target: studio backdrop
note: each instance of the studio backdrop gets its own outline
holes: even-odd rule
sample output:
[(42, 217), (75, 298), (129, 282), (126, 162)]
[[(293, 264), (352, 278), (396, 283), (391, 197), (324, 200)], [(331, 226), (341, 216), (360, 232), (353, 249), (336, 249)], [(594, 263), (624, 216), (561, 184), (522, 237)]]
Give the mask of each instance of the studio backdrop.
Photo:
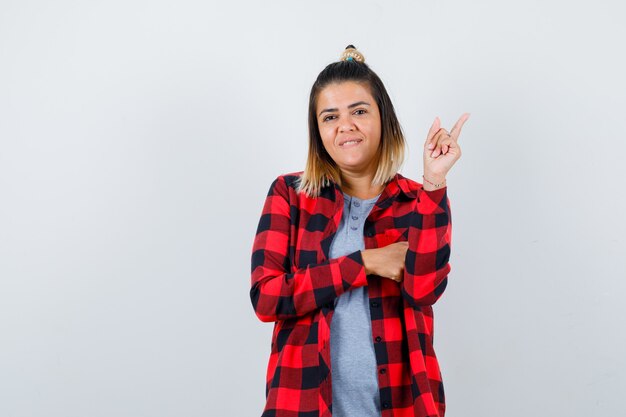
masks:
[(254, 1), (2, 1), (0, 5), (0, 417), (88, 417), (261, 416), (272, 324), (258, 321), (250, 301), (250, 256), (254, 236), (269, 185), (280, 174), (302, 170), (306, 159), (308, 94), (317, 74), (353, 43), (386, 84), (410, 147), (401, 174), (421, 182), (423, 141), (436, 115), (447, 129), (465, 112), (471, 113), (459, 141), (463, 154), (447, 178), (452, 218), (451, 270), (446, 291), (435, 305), (434, 343), (441, 368), (449, 417), (581, 417), (623, 414), (622, 392), (626, 389), (625, 331), (626, 249), (624, 136), (626, 7), (622, 1), (494, 1)]

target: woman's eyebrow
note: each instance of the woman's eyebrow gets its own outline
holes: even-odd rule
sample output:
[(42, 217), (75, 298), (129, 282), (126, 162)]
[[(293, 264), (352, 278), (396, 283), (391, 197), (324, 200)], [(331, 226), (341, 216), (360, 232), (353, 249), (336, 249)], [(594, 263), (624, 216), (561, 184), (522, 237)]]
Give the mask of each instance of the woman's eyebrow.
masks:
[[(360, 105), (365, 105), (370, 106), (370, 103), (364, 101), (360, 101), (349, 105), (348, 108), (350, 109)], [(339, 110), (336, 108), (329, 108), (321, 111), (318, 116), (325, 112), (335, 112)]]

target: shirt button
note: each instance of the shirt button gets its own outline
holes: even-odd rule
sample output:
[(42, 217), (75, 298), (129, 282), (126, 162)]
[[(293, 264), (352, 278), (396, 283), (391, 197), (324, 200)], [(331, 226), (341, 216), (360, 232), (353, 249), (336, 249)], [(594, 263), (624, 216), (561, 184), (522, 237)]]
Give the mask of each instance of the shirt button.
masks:
[(357, 220), (358, 218), (358, 216), (353, 215), (350, 217), (354, 220)]
[(372, 307), (378, 307), (379, 305), (379, 303), (374, 301), (374, 302), (371, 303)]
[(351, 230), (357, 230), (358, 228), (359, 227), (351, 226)]
[(373, 236), (373, 232), (368, 230), (366, 233), (366, 234), (368, 237), (372, 237)]
[(380, 374), (384, 374), (386, 373), (386, 369), (384, 368), (383, 368), (379, 370)]
[(379, 336), (377, 336), (375, 339), (376, 342), (379, 342), (383, 339)]
[(390, 406), (389, 402), (384, 402), (383, 404), (383, 408), (385, 408), (385, 409), (390, 407)]
[(360, 205), (360, 203), (356, 201), (354, 202), (353, 203), (355, 207), (359, 207)]

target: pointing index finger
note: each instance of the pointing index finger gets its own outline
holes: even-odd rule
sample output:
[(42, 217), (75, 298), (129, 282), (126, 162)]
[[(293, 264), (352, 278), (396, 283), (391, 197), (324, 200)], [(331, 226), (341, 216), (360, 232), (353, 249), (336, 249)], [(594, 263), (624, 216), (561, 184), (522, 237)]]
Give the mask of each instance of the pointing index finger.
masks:
[(455, 124), (451, 130), (450, 132), (450, 136), (451, 136), (453, 140), (457, 140), (463, 126), (465, 122), (466, 122), (470, 115), (470, 113), (464, 113)]

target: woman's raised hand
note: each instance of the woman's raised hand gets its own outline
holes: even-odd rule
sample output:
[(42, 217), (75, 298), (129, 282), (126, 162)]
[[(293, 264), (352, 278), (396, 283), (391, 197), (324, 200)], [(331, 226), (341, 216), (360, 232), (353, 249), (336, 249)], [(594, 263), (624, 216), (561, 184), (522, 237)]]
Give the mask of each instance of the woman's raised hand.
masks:
[(437, 116), (428, 133), (426, 141), (424, 145), (424, 175), (425, 179), (431, 182), (442, 182), (450, 169), (461, 156), (461, 150), (458, 144), (458, 138), (461, 132), (462, 127), (469, 117), (470, 113), (464, 113), (455, 124), (449, 134), (445, 129), (440, 127), (440, 121)]

